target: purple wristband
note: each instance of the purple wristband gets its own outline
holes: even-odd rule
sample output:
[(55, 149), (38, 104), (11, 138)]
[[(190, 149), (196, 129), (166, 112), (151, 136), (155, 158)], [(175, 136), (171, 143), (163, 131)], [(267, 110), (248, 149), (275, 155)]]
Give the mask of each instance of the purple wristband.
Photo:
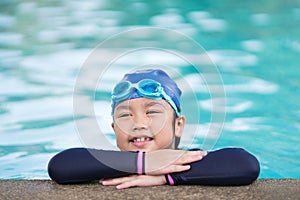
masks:
[(167, 178), (170, 185), (174, 185), (174, 181), (170, 174), (167, 174)]
[(142, 175), (143, 173), (143, 155), (144, 153), (140, 151), (139, 150), (137, 157), (137, 173), (138, 175)]

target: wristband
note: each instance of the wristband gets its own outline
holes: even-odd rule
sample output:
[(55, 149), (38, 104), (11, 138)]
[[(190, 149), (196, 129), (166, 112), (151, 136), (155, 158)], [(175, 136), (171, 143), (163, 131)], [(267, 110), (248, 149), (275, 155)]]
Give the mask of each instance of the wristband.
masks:
[(137, 174), (140, 175), (144, 174), (144, 156), (145, 152), (138, 151), (137, 160)]
[(173, 179), (170, 174), (166, 174), (166, 176), (165, 176), (167, 180), (167, 181), (170, 185), (174, 185), (175, 184)]

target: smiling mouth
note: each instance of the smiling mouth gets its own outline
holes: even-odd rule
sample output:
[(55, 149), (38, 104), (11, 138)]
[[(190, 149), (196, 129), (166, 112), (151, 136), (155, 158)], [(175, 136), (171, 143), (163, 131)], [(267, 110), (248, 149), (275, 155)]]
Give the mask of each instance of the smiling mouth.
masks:
[(136, 137), (132, 139), (129, 141), (135, 143), (142, 142), (147, 142), (153, 140), (153, 138), (149, 137)]

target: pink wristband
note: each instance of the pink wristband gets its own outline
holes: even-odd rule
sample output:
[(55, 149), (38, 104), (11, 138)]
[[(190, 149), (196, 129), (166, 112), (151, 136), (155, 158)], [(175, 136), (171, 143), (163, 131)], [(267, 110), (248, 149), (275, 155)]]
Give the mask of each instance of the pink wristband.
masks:
[(171, 176), (170, 174), (167, 174), (168, 181), (170, 185), (174, 185), (174, 181)]
[(139, 151), (137, 157), (137, 171), (138, 175), (142, 175), (143, 173), (143, 152)]

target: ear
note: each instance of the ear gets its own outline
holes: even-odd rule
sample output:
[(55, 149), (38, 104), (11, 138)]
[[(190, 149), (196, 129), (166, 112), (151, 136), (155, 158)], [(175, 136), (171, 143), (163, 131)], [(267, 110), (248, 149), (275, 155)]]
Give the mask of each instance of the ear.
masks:
[(183, 130), (185, 125), (186, 119), (184, 115), (180, 115), (182, 116), (177, 117), (175, 121), (175, 136), (179, 138), (181, 137)]
[(113, 123), (112, 121), (111, 126), (114, 130), (114, 122)]

